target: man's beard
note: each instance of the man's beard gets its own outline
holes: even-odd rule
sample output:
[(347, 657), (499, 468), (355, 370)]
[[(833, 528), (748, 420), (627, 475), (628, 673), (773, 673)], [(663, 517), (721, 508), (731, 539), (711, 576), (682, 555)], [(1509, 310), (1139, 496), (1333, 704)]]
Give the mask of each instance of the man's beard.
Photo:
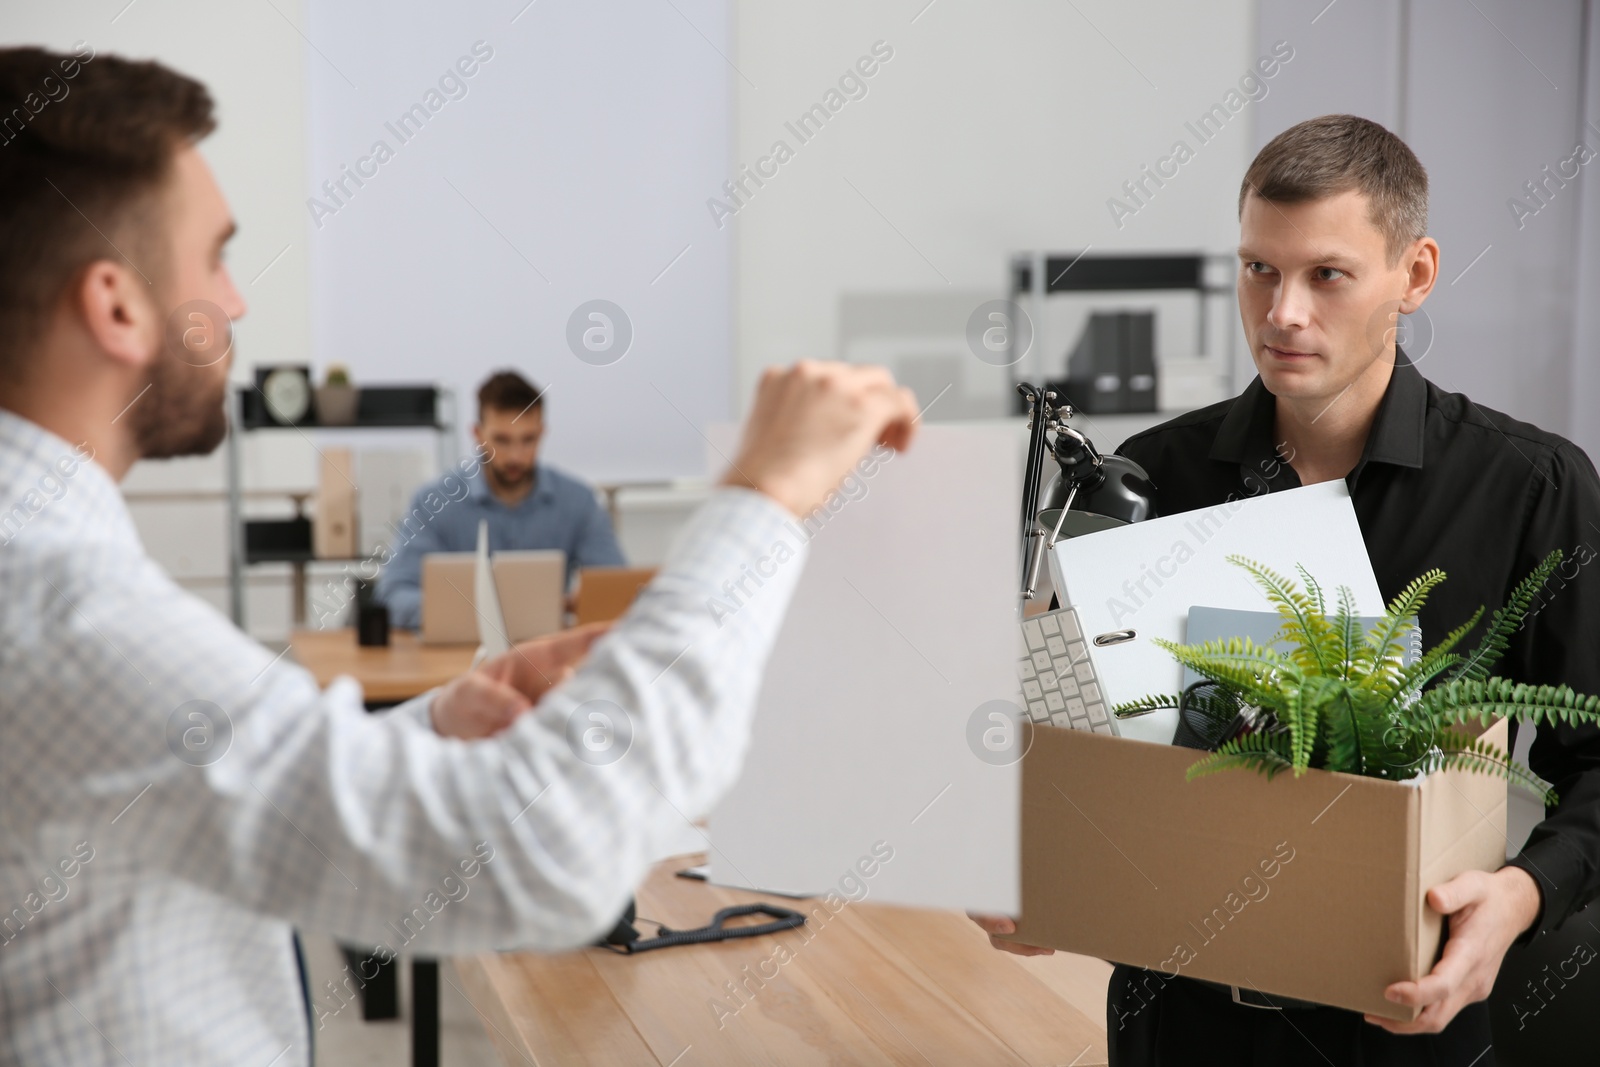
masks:
[(512, 478), (508, 478), (500, 469), (491, 464), (486, 467), (489, 476), (496, 487), (505, 492), (513, 492), (526, 488), (532, 484), (535, 474), (535, 469), (532, 465), (523, 469), (522, 473)]
[(134, 403), (129, 413), (135, 445), (141, 458), (157, 459), (211, 453), (225, 438), (229, 426), (224, 404), (227, 387), (226, 373), (214, 380), (207, 377), (207, 371), (182, 361), (163, 347), (153, 362), (145, 392)]

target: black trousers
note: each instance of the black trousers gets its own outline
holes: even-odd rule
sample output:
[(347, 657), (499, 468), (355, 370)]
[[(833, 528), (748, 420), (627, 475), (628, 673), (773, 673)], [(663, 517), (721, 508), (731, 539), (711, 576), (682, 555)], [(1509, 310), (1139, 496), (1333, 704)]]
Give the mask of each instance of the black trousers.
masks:
[(1271, 1010), (1233, 1003), (1229, 994), (1181, 977), (1174, 978), (1120, 964), (1114, 968), (1108, 993), (1108, 1042), (1110, 1067), (1274, 1067), (1294, 1065), (1349, 1067), (1495, 1067), (1488, 1009), (1484, 1003), (1469, 1005), (1438, 1035), (1396, 1035), (1365, 1021), (1360, 1013), (1333, 1008)]

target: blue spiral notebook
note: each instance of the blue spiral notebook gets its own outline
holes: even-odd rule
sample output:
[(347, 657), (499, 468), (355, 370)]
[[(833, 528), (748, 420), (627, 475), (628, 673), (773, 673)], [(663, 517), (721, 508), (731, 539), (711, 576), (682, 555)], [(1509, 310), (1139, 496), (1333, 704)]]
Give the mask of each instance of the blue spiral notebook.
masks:
[[(1185, 644), (1194, 645), (1221, 638), (1248, 637), (1258, 645), (1267, 646), (1282, 627), (1282, 617), (1275, 611), (1250, 611), (1196, 605), (1190, 608), (1187, 621)], [(1413, 623), (1408, 638), (1402, 641), (1402, 663), (1408, 666), (1418, 661), (1423, 653), (1421, 627)], [(1188, 667), (1184, 667), (1182, 684), (1184, 688), (1201, 680), (1201, 676)], [(1381, 620), (1379, 616), (1361, 616), (1358, 621), (1363, 630), (1369, 630)], [(1291, 648), (1287, 641), (1280, 641), (1272, 646), (1285, 653)]]

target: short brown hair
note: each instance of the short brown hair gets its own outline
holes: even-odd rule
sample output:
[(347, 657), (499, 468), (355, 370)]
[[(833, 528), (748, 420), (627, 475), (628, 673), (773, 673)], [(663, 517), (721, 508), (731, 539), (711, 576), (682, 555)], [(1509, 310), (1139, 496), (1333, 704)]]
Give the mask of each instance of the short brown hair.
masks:
[(54, 53), (36, 47), (0, 48), (0, 372), (15, 378), (27, 350), (38, 341), (64, 293), (88, 265), (101, 259), (126, 259), (142, 273), (164, 269), (168, 252), (159, 197), (179, 148), (205, 137), (214, 128), (213, 101), (203, 85), (152, 61), (135, 62), (112, 56), (97, 57), (87, 45), (71, 53)]
[(515, 371), (505, 370), (494, 374), (482, 384), (478, 392), (479, 418), (480, 423), (485, 411), (489, 409), (521, 413), (531, 408), (543, 409), (543, 391)]
[(1354, 190), (1367, 195), (1371, 221), (1385, 236), (1391, 266), (1407, 244), (1427, 234), (1428, 184), (1427, 173), (1409, 147), (1399, 137), (1377, 123), (1354, 115), (1336, 114), (1306, 120), (1278, 134), (1256, 155), (1241, 184), (1238, 203), (1240, 217), (1249, 192), (1268, 202), (1297, 203), (1316, 200)]

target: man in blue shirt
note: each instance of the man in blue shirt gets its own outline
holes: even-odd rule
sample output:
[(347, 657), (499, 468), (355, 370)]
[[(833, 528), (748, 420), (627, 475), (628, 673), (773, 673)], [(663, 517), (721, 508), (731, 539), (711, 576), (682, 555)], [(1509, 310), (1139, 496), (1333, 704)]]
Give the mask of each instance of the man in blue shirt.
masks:
[(392, 625), (413, 630), (421, 626), (421, 560), (427, 553), (475, 551), (480, 520), (488, 519), (489, 550), (559, 549), (565, 553), (568, 585), (579, 567), (625, 564), (608, 516), (587, 484), (538, 461), (538, 447), (544, 431), (543, 393), (514, 371), (500, 371), (489, 378), (478, 391), (479, 413), (474, 432), (482, 462), (449, 472), (418, 489), (395, 550), (379, 576), (376, 595), (388, 608)]

